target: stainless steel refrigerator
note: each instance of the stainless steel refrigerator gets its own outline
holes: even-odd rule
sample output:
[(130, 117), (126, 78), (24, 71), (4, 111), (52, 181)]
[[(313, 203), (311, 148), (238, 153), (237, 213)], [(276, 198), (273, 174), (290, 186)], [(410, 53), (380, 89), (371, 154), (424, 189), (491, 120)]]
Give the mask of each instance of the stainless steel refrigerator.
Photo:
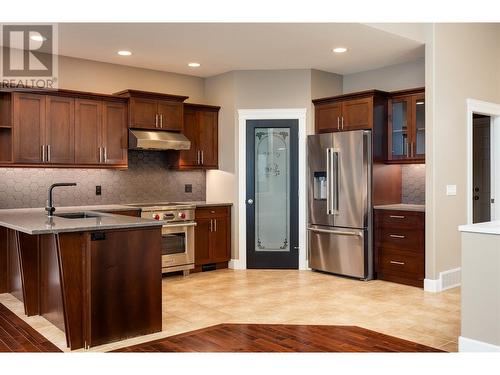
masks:
[(313, 269), (363, 279), (373, 279), (372, 214), (371, 209), (372, 187), (372, 136), (371, 131), (361, 130), (314, 135), (308, 136), (308, 244), (309, 266)]

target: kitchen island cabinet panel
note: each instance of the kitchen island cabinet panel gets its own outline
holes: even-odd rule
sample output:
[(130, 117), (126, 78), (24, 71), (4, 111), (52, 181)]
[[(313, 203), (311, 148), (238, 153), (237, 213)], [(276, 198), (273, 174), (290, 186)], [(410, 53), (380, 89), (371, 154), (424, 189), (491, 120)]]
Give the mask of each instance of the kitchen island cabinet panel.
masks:
[(158, 229), (145, 229), (141, 230), (114, 231), (104, 233), (105, 237), (97, 239), (91, 236), (89, 255), (91, 260), (90, 269), (90, 285), (91, 290), (90, 309), (90, 345), (93, 346), (130, 337), (153, 333), (162, 330), (161, 301), (161, 257), (160, 246), (161, 236)]

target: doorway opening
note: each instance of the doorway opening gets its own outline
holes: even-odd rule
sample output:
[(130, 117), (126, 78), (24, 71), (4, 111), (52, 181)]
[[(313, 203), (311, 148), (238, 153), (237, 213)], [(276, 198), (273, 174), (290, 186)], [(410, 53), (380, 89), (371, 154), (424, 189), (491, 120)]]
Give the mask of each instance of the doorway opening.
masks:
[(473, 200), (472, 204), (473, 212), (473, 223), (487, 222), (491, 220), (491, 206), (493, 203), (491, 196), (491, 116), (479, 114), (473, 113), (473, 150), (472, 154), (473, 158)]
[(490, 103), (476, 100), (468, 99), (467, 104), (468, 127), (467, 136), (467, 220), (468, 224), (500, 220), (500, 205), (497, 201), (500, 197), (500, 104)]

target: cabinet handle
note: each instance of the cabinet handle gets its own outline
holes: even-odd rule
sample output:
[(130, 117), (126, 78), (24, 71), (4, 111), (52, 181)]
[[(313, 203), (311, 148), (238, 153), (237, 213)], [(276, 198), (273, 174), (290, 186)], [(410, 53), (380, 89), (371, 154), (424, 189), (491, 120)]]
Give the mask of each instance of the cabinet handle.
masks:
[(160, 127), (163, 128), (163, 116), (164, 115), (160, 114)]
[(337, 120), (337, 129), (340, 130), (340, 118), (338, 115)]
[(409, 155), (409, 143), (410, 142), (406, 141), (406, 156), (408, 159)]
[(210, 227), (209, 231), (212, 232), (213, 232), (213, 219), (210, 219)]
[(50, 162), (51, 160), (51, 145), (47, 145), (47, 162)]
[(104, 163), (107, 163), (107, 149), (106, 147), (102, 148), (104, 149)]
[(42, 162), (45, 162), (45, 145), (41, 145), (41, 154)]
[(397, 261), (392, 261), (391, 259), (390, 263), (393, 264), (401, 265), (405, 265), (405, 262)]
[(214, 225), (215, 223), (214, 228), (215, 233), (217, 230), (217, 219), (214, 219)]
[(343, 131), (344, 129), (344, 120), (343, 115), (341, 121), (341, 127)]
[(413, 142), (411, 142), (410, 145), (410, 153), (411, 157), (415, 157), (413, 147)]
[(391, 234), (389, 235), (391, 238), (395, 238), (402, 239), (406, 238), (406, 236), (402, 235)]
[(205, 151), (201, 150), (201, 163), (203, 166), (204, 162), (204, 152)]
[(399, 215), (391, 215), (388, 217), (392, 218), (397, 219), (405, 219), (405, 216)]
[(158, 114), (155, 114), (155, 127), (158, 128)]
[(99, 163), (102, 163), (102, 147), (98, 147), (99, 157)]
[(200, 152), (201, 151), (197, 150), (197, 165), (201, 164), (200, 163)]

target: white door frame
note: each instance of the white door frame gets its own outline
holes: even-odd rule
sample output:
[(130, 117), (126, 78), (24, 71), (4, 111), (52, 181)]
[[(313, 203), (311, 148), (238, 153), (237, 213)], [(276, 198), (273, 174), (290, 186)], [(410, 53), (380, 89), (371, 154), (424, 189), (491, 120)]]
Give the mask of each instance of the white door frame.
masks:
[(242, 269), (246, 269), (246, 229), (246, 221), (246, 120), (292, 119), (297, 119), (299, 123), (299, 127), (298, 131), (299, 135), (298, 149), (299, 151), (298, 164), (299, 184), (298, 182), (299, 198), (299, 269), (303, 270), (307, 269), (306, 247), (306, 140), (306, 108), (287, 108), (283, 109), (246, 109), (238, 110), (238, 150), (238, 225), (238, 260), (235, 268)]
[(496, 200), (494, 205), (493, 203), (491, 212), (492, 220), (500, 220), (500, 155), (495, 146), (500, 144), (500, 104), (493, 103), (472, 99), (466, 99), (467, 109), (467, 189), (466, 193), (467, 199), (467, 223), (472, 225), (473, 219), (473, 205), (471, 197), (473, 196), (473, 113), (491, 116), (491, 145), (490, 149), (491, 155), (491, 198)]

